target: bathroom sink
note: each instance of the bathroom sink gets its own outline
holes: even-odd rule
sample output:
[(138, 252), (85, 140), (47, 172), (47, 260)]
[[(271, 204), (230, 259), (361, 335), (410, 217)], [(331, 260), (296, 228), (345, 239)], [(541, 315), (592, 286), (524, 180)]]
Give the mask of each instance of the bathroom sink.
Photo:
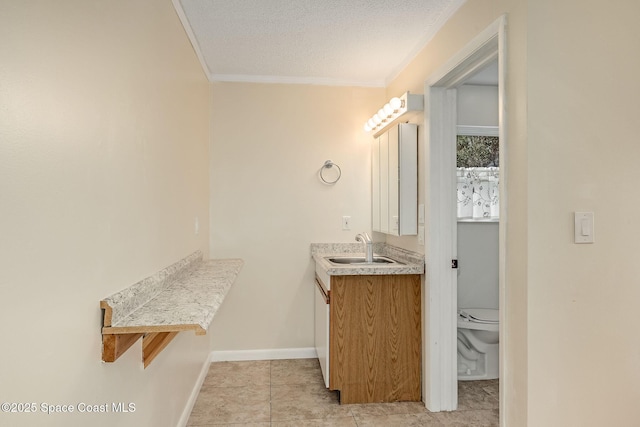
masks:
[(403, 264), (401, 263), (386, 257), (377, 256), (373, 258), (373, 262), (371, 263), (366, 262), (366, 258), (363, 256), (359, 257), (357, 256), (355, 257), (326, 257), (327, 260), (332, 263), (337, 264), (360, 265), (359, 264), (369, 265), (374, 264)]

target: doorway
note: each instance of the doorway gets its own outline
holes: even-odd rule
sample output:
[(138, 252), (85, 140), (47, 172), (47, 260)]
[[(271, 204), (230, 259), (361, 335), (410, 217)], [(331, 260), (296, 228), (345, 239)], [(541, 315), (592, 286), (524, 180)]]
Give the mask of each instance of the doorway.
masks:
[[(427, 79), (425, 86), (425, 160), (428, 172), (425, 177), (426, 198), (428, 209), (426, 225), (427, 245), (427, 270), (425, 298), (425, 360), (423, 372), (424, 386), (423, 395), (427, 408), (432, 411), (451, 411), (457, 409), (458, 394), (457, 381), (457, 271), (453, 262), (457, 257), (456, 156), (457, 118), (457, 88), (471, 77), (494, 61), (498, 64), (498, 131), (500, 142), (499, 154), (500, 162), (500, 193), (502, 201), (500, 205), (498, 286), (499, 292), (500, 332), (505, 328), (504, 317), (505, 268), (506, 214), (506, 141), (505, 92), (505, 30), (506, 18), (502, 16), (475, 38), (461, 51)], [(505, 343), (501, 338), (499, 353), (501, 379), (507, 374), (504, 362)], [(503, 390), (500, 386), (500, 409), (503, 414)]]

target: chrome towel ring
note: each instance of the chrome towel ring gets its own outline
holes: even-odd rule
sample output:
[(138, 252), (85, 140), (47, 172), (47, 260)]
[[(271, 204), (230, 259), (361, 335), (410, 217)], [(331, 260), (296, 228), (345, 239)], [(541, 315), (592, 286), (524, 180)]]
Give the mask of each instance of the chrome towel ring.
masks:
[[(341, 170), (339, 166), (331, 161), (332, 160), (326, 160), (320, 170), (319, 175), (321, 180), (325, 183), (331, 185), (335, 184), (340, 178), (341, 176)], [(324, 176), (325, 171), (329, 169), (333, 169), (334, 165), (337, 170), (338, 174), (336, 178), (332, 180), (328, 179)]]

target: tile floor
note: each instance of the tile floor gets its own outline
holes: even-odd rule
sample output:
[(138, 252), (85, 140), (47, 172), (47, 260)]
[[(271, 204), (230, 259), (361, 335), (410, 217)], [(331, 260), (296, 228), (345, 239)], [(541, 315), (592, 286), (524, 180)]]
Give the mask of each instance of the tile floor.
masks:
[(499, 426), (499, 415), (498, 380), (465, 382), (459, 382), (459, 410), (454, 412), (429, 413), (421, 402), (405, 402), (381, 404), (361, 404), (339, 405), (336, 392), (331, 392), (325, 388), (317, 359), (283, 360), (239, 362), (218, 362), (212, 363), (189, 419), (188, 427), (211, 426), (245, 426), (249, 427), (268, 426), (277, 427), (326, 426), (347, 427), (380, 426), (477, 427)]

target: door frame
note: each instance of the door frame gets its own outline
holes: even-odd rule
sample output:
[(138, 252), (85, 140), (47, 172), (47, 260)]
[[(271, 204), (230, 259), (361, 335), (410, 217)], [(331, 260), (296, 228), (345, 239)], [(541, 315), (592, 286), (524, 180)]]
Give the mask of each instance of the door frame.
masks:
[[(500, 178), (499, 187), (500, 197), (499, 249), (500, 377), (507, 375), (503, 330), (506, 326), (503, 306), (505, 299), (507, 196), (505, 183), (507, 162), (506, 153), (505, 75), (506, 69), (506, 15), (502, 15), (427, 79), (424, 86), (425, 100), (424, 126), (425, 144), (424, 158), (427, 171), (424, 178), (425, 198), (428, 207), (425, 228), (427, 237), (426, 260), (424, 351), (426, 356), (423, 372), (423, 394), (426, 407), (432, 412), (456, 410), (458, 401), (457, 384), (457, 271), (451, 267), (451, 260), (457, 259), (456, 180), (455, 166), (457, 113), (456, 109), (457, 87), (472, 75), (493, 60), (498, 59), (499, 134)], [(500, 412), (503, 413), (504, 392), (500, 381)]]

